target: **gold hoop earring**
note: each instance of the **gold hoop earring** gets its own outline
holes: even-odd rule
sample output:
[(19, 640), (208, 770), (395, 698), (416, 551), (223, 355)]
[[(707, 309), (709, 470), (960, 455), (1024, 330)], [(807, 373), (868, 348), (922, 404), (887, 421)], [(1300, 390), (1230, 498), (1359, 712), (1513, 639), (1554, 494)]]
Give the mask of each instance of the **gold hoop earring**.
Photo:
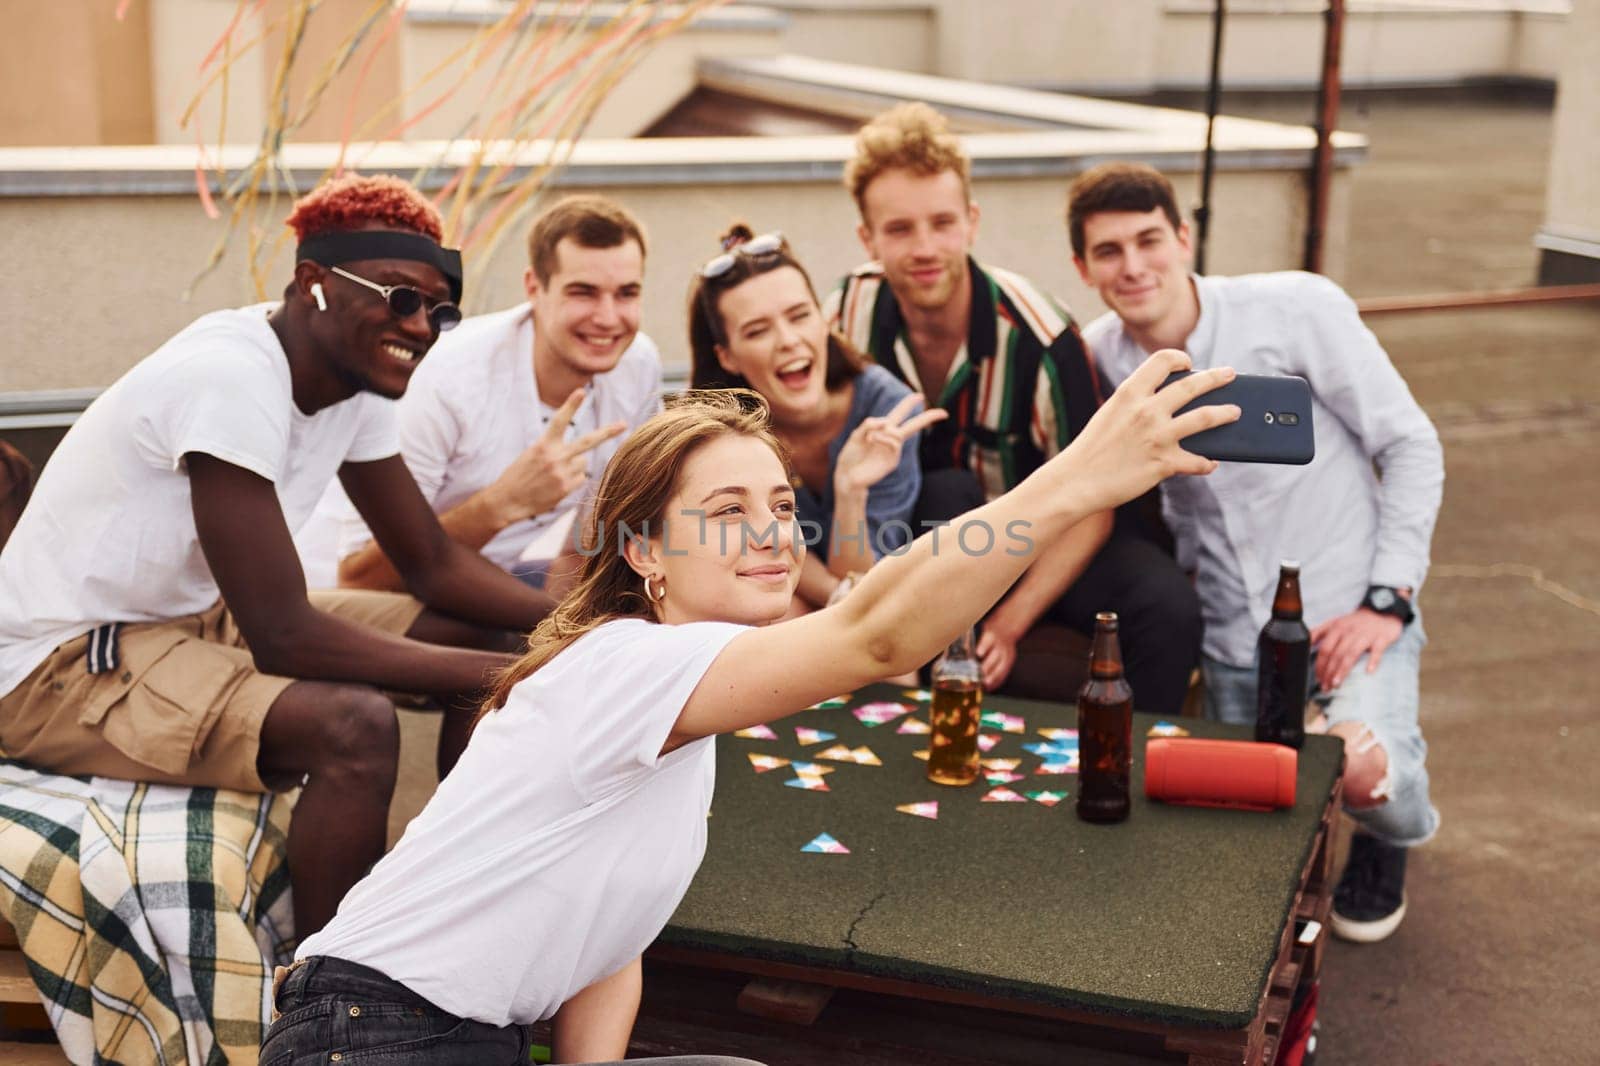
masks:
[(651, 585), (651, 575), (646, 575), (644, 581), (646, 594), (649, 599), (658, 603), (665, 599), (665, 584), (664, 577), (661, 581), (660, 591), (658, 595)]

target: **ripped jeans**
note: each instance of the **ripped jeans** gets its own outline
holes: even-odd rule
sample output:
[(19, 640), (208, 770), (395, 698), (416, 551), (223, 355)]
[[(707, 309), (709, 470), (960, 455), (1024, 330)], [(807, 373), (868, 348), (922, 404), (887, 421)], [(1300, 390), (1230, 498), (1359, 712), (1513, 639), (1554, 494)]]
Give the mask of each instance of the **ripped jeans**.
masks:
[[(1428, 776), (1425, 763), (1427, 746), (1418, 723), (1420, 653), (1427, 640), (1419, 614), (1383, 655), (1375, 672), (1367, 673), (1365, 655), (1360, 658), (1339, 687), (1328, 693), (1316, 688), (1313, 650), (1309, 697), (1324, 712), (1329, 726), (1348, 721), (1364, 723), (1371, 735), (1352, 742), (1353, 747), (1375, 738), (1388, 755), (1388, 801), (1366, 808), (1346, 808), (1346, 812), (1369, 833), (1393, 845), (1410, 847), (1426, 842), (1437, 830), (1440, 818), (1430, 799)], [(1253, 725), (1256, 718), (1257, 668), (1228, 665), (1208, 656), (1202, 658), (1206, 718), (1234, 724)]]

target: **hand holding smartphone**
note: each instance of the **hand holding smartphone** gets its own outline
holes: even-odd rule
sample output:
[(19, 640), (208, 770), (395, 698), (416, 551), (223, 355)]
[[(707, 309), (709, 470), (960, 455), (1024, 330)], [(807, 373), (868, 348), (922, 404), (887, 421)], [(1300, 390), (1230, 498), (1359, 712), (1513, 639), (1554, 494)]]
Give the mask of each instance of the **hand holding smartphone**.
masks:
[[(1236, 404), (1242, 412), (1237, 421), (1193, 434), (1182, 441), (1181, 446), (1192, 453), (1219, 461), (1249, 462), (1303, 465), (1311, 462), (1315, 454), (1310, 387), (1304, 378), (1292, 376), (1239, 375), (1232, 381), (1209, 392), (1180, 408), (1177, 415), (1207, 404)], [(1161, 389), (1190, 374), (1192, 370), (1171, 374)]]

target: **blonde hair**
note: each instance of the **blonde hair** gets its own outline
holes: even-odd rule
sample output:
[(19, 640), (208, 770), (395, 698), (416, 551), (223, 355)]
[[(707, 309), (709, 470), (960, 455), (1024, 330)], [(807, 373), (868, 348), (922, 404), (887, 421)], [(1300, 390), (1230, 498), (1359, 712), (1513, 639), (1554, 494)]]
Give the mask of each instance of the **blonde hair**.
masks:
[(498, 675), (478, 717), (504, 705), (512, 688), (583, 636), (607, 622), (630, 617), (656, 622), (656, 612), (641, 577), (629, 564), (619, 546), (606, 544), (624, 530), (642, 535), (662, 529), (668, 507), (691, 455), (709, 442), (730, 435), (756, 438), (769, 446), (788, 472), (788, 453), (771, 431), (766, 400), (748, 389), (683, 393), (631, 434), (607, 464), (583, 533), (584, 559), (576, 588), (530, 633), (525, 654)]
[(856, 154), (845, 164), (843, 180), (865, 220), (864, 194), (867, 187), (887, 169), (905, 169), (922, 176), (930, 176), (951, 170), (960, 177), (964, 195), (970, 200), (970, 161), (958, 138), (950, 132), (948, 120), (926, 103), (908, 102), (896, 106), (878, 116), (861, 128), (856, 137)]

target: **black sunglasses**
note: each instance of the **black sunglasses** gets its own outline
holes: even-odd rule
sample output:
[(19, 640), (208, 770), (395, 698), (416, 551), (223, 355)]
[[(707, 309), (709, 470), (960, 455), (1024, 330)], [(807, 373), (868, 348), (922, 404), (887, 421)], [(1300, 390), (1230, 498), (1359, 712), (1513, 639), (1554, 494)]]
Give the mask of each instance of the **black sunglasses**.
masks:
[[(381, 285), (353, 274), (336, 266), (328, 266), (329, 271), (378, 292), (386, 301), (392, 313), (401, 319), (408, 318), (429, 302), (419, 289), (408, 285)], [(456, 304), (448, 301), (442, 301), (428, 306), (427, 317), (435, 331), (444, 332), (453, 328), (462, 320), (462, 312)]]
[(786, 249), (786, 241), (781, 233), (776, 231), (753, 237), (710, 259), (699, 270), (699, 276), (706, 281), (721, 277), (731, 271), (741, 256), (752, 259), (762, 259), (782, 255)]

